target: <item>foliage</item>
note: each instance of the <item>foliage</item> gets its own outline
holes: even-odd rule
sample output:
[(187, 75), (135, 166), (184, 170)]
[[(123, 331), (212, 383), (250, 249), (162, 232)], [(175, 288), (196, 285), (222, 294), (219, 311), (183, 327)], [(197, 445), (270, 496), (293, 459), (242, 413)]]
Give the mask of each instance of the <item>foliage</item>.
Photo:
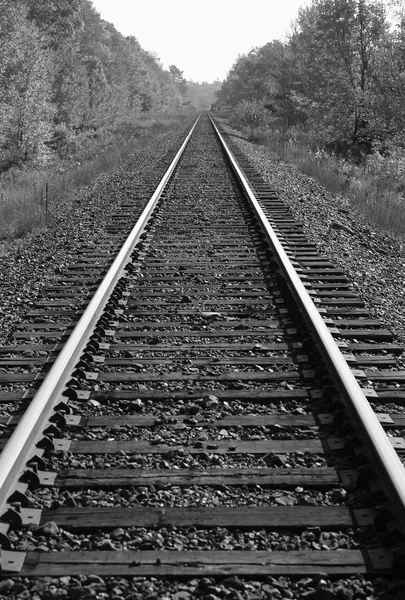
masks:
[[(156, 143), (160, 135), (182, 125), (188, 117), (184, 115), (152, 112), (147, 117), (143, 114), (128, 121), (115, 132), (102, 132), (94, 139), (85, 138), (85, 133), (74, 136), (65, 128), (60, 127), (55, 131), (56, 139), (62, 153), (64, 144), (69, 144), (70, 160), (63, 163), (59, 168), (29, 169), (20, 170), (14, 167), (0, 175), (0, 239), (22, 237), (46, 225), (51, 227), (61, 208), (77, 200), (79, 193), (84, 193), (83, 187), (89, 185), (100, 175), (122, 167), (123, 162), (152, 143)], [(46, 193), (48, 189), (48, 202), (46, 202)]]
[(27, 19), (26, 7), (13, 3), (9, 0), (0, 0), (0, 12), (7, 17), (0, 20), (0, 159), (0, 165), (19, 164), (30, 158), (33, 153), (40, 153), (44, 151), (44, 145), (50, 132), (49, 126), (53, 115), (53, 107), (49, 100), (50, 94), (49, 75), (51, 71), (51, 63), (48, 49), (42, 46), (38, 31)]
[(394, 137), (401, 147), (405, 147), (405, 137), (401, 132), (405, 130), (405, 23), (403, 15), (397, 16), (398, 25), (395, 29), (387, 16), (387, 3), (379, 0), (314, 0), (302, 8), (286, 42), (273, 41), (237, 58), (218, 94), (220, 103), (235, 107), (242, 101), (260, 101), (277, 119), (278, 127), (288, 139), (290, 130), (299, 131), (300, 136), (313, 150), (322, 149), (349, 158), (360, 165), (371, 152), (379, 151), (387, 153)]
[(307, 116), (311, 123), (322, 128), (329, 148), (340, 153), (350, 152), (356, 159), (370, 152), (373, 138), (377, 133), (375, 106), (376, 86), (375, 87), (376, 60), (380, 47), (388, 32), (388, 26), (383, 4), (373, 0), (314, 0), (311, 6), (300, 11), (296, 30), (291, 37), (290, 43), (295, 61), (295, 70), (300, 74), (300, 85), (298, 91), (311, 101), (312, 110), (308, 112)]
[(251, 50), (248, 55), (239, 56), (218, 93), (219, 102), (234, 106), (245, 100), (249, 101), (254, 100), (263, 102), (266, 108), (273, 113), (288, 118), (290, 101), (289, 96), (291, 84), (289, 73), (291, 66), (289, 62), (289, 51), (281, 42), (273, 41), (262, 47)]
[(221, 87), (221, 82), (217, 80), (211, 83), (188, 81), (187, 84), (187, 99), (194, 108), (198, 110), (209, 110), (216, 101), (217, 99), (216, 94)]
[(358, 166), (349, 161), (322, 151), (312, 152), (307, 148), (297, 145), (295, 141), (291, 139), (286, 142), (274, 135), (268, 135), (266, 140), (268, 147), (279, 155), (284, 161), (292, 163), (303, 173), (318, 180), (326, 189), (335, 194), (342, 195), (358, 208), (370, 223), (396, 236), (405, 237), (405, 200), (403, 195), (404, 189), (405, 159), (399, 154), (395, 157), (383, 157), (378, 153), (368, 155), (363, 165)]
[[(301, 9), (285, 43), (274, 41), (237, 58), (218, 94), (221, 106), (231, 107), (235, 122), (245, 127), (250, 137), (265, 143), (283, 158), (293, 162), (304, 172), (315, 177), (333, 192), (344, 193), (376, 224), (396, 234), (405, 235), (404, 209), (405, 203), (405, 15), (398, 0), (313, 0)], [(256, 119), (254, 107), (261, 106), (273, 116), (273, 120), (261, 124), (258, 131), (249, 131)]]
[(271, 119), (271, 114), (265, 107), (263, 102), (256, 100), (241, 100), (235, 108), (235, 115), (238, 121), (243, 127), (267, 129)]
[(56, 156), (65, 157), (76, 139), (86, 134), (90, 136), (104, 128), (113, 129), (142, 113), (153, 110), (166, 111), (174, 110), (182, 104), (185, 93), (184, 82), (173, 73), (165, 71), (157, 58), (141, 48), (136, 38), (123, 36), (110, 24), (103, 21), (88, 0), (0, 0), (0, 170), (14, 165), (21, 166), (28, 162), (38, 165), (51, 162)]
[(174, 65), (169, 65), (169, 72), (179, 92), (184, 99), (187, 93), (187, 87), (188, 87), (186, 79), (183, 77), (183, 73), (178, 67)]

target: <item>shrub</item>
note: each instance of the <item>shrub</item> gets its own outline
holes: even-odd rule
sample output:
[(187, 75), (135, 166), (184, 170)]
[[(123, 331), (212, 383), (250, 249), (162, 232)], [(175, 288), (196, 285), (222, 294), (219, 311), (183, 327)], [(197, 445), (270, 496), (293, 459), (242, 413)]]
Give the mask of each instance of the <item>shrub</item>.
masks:
[(261, 129), (268, 129), (269, 126), (273, 119), (271, 112), (266, 109), (263, 102), (255, 100), (242, 100), (235, 108), (234, 113), (239, 124), (243, 127), (254, 129), (260, 128)]

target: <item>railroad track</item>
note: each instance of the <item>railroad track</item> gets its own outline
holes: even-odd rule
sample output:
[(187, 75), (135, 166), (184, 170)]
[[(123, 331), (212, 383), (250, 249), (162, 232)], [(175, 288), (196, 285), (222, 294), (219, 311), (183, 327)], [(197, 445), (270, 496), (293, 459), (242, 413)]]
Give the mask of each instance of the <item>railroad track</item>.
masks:
[[(403, 351), (379, 322), (371, 318), (343, 274), (308, 241), (287, 207), (246, 162), (226, 135), (220, 141), (207, 115), (200, 116), (147, 206), (127, 201), (109, 228), (110, 237), (96, 246), (83, 247), (75, 262), (65, 267), (56, 286), (49, 288), (15, 333), (13, 343), (0, 349), (0, 426), (0, 504), (1, 578), (79, 575), (176, 578), (233, 577), (311, 577), (323, 572), (336, 579), (360, 574), (381, 578), (401, 575), (403, 567), (405, 515), (405, 478), (401, 461), (405, 451), (404, 372), (396, 368), (396, 356)], [(233, 158), (227, 156), (226, 143), (233, 149)], [(116, 258), (115, 247), (124, 242)]]

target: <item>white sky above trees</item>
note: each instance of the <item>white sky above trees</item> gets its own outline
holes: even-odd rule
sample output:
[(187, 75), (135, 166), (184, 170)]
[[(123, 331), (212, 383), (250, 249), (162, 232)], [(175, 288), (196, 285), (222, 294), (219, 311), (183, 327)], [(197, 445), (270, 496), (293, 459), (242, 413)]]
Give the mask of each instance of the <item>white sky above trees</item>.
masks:
[(308, 0), (204, 0), (200, 1), (192, 0), (92, 0), (93, 6), (103, 19), (114, 24), (115, 28), (125, 36), (134, 35), (144, 49), (155, 53), (161, 60), (165, 68), (172, 64), (177, 66), (188, 80), (212, 82), (216, 79), (224, 79), (239, 55), (247, 53), (254, 47), (263, 45), (275, 39), (283, 40), (297, 14), (299, 7), (306, 4)]

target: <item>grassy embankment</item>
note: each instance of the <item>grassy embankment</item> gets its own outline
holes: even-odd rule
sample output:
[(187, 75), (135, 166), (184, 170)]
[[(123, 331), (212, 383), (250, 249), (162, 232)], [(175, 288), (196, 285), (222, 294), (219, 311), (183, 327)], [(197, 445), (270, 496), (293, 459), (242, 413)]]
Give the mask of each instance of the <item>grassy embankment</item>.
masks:
[(72, 151), (67, 159), (55, 161), (46, 168), (39, 169), (26, 167), (20, 170), (13, 169), (0, 174), (0, 240), (8, 240), (23, 237), (27, 234), (52, 224), (52, 216), (57, 210), (60, 203), (71, 202), (79, 191), (93, 182), (100, 174), (114, 171), (130, 155), (143, 149), (160, 134), (173, 130), (191, 117), (184, 115), (150, 114), (132, 122), (116, 132), (105, 132), (92, 139), (85, 139)]
[[(335, 194), (343, 196), (363, 214), (366, 221), (372, 225), (398, 238), (405, 238), (405, 158), (399, 150), (388, 157), (384, 158), (377, 154), (369, 156), (364, 165), (359, 166), (322, 152), (313, 153), (306, 149), (271, 132), (248, 128), (242, 128), (247, 140), (264, 145), (279, 156), (285, 162), (295, 164), (301, 172), (316, 179), (329, 191)], [(237, 126), (228, 115), (230, 126)]]
[(323, 152), (312, 153), (291, 143), (283, 144), (277, 139), (269, 137), (266, 141), (266, 146), (280, 156), (284, 162), (293, 162), (302, 173), (312, 177), (318, 181), (329, 191), (335, 194), (344, 196), (352, 205), (356, 206), (370, 224), (396, 237), (405, 237), (405, 199), (404, 195), (405, 185), (404, 175), (405, 159), (391, 157), (383, 158), (379, 155), (370, 156), (364, 165), (357, 166), (334, 156), (330, 156)]

